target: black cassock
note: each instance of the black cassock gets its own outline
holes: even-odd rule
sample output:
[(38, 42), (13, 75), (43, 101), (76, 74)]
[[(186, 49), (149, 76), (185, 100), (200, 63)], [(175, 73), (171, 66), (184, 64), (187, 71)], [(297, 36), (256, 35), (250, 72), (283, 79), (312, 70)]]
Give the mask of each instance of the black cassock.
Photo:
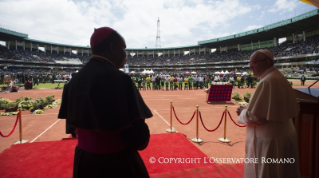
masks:
[(128, 75), (117, 69), (104, 59), (96, 58), (91, 58), (89, 62), (74, 76), (67, 86), (67, 94), (63, 93), (61, 106), (59, 116), (66, 119), (66, 123), (71, 126), (78, 128), (100, 131), (121, 131), (121, 136), (126, 146), (126, 149), (116, 153), (102, 154), (90, 153), (76, 146), (75, 152), (73, 177), (149, 177), (148, 173), (138, 151), (146, 148), (148, 144), (150, 136), (149, 129), (144, 119), (152, 117), (152, 113), (144, 102), (139, 92), (134, 85), (131, 79)]
[[(68, 99), (67, 101), (68, 95), (67, 97), (68, 93), (68, 83), (66, 83), (63, 88), (62, 99), (62, 101), (60, 109), (58, 116), (58, 118), (62, 119), (66, 119), (67, 117), (67, 107), (68, 103), (67, 105)], [(67, 123), (66, 126), (66, 134), (75, 134), (76, 130), (76, 128), (68, 125)]]

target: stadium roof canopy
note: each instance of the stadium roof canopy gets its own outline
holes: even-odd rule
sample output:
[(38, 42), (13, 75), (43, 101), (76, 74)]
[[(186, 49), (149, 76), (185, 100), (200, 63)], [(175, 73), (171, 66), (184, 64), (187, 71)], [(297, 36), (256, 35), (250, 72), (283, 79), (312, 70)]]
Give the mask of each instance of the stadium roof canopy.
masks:
[(0, 28), (0, 40), (6, 41), (13, 40), (25, 40), (23, 39), (28, 38), (28, 35), (26, 34), (21, 33), (6, 29), (2, 28)]
[(49, 42), (42, 41), (28, 38), (23, 39), (26, 41), (28, 41), (33, 43), (42, 44), (56, 46), (66, 47), (77, 48), (85, 48), (90, 49), (90, 47), (88, 46), (80, 46), (72, 45), (64, 44)]
[(302, 14), (292, 18), (275, 23), (256, 29), (245, 32), (224, 37), (212, 39), (211, 40), (199, 41), (198, 44), (202, 46), (211, 47), (216, 47), (233, 45), (242, 44), (248, 44), (252, 42), (256, 42), (256, 40), (263, 41), (270, 40), (276, 37), (277, 38), (292, 36), (292, 34), (298, 34), (303, 33), (303, 30), (307, 32), (317, 30), (319, 29), (319, 9), (317, 9), (312, 11)]
[[(263, 41), (267, 41), (272, 39), (276, 37), (277, 38), (292, 36), (292, 34), (298, 34), (303, 33), (303, 31), (309, 32), (314, 31), (319, 29), (319, 9), (311, 11), (292, 18), (275, 23), (256, 29), (245, 32), (223, 37), (208, 40), (200, 41), (194, 45), (177, 47), (155, 48), (127, 48), (126, 51), (157, 51), (181, 49), (190, 49), (202, 47), (215, 48), (240, 44), (248, 44), (252, 42)], [(40, 44), (56, 46), (87, 49), (91, 48), (88, 46), (79, 46), (49, 42), (32, 39), (28, 38), (28, 35), (10, 30), (0, 28), (0, 40), (7, 41), (16, 40), (21, 41), (25, 41)]]

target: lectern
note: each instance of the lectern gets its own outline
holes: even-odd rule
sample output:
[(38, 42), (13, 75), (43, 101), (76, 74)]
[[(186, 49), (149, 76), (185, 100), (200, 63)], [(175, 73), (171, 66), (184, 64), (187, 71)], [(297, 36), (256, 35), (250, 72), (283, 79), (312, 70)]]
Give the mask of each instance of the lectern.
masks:
[(299, 151), (300, 163), (300, 172), (302, 178), (310, 178), (319, 177), (319, 116), (319, 88), (299, 88), (301, 89), (296, 88), (294, 91), (297, 98), (298, 103), (299, 107), (299, 113), (297, 118), (294, 118), (294, 123), (298, 136)]

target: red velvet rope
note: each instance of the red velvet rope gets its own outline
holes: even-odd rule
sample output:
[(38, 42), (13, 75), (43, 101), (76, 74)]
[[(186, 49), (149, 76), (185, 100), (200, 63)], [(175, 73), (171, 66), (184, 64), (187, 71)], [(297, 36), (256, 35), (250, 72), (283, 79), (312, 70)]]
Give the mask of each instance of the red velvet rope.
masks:
[(172, 107), (172, 108), (174, 112), (175, 117), (182, 125), (186, 125), (190, 123), (193, 119), (195, 115), (195, 111), (189, 122), (185, 123), (182, 123), (178, 118), (175, 111), (174, 107)]
[(0, 130), (0, 135), (3, 137), (8, 137), (12, 134), (16, 127), (18, 120), (20, 112), (17, 114), (17, 118), (13, 128), (11, 132), (7, 135), (3, 135), (1, 132)]
[(207, 128), (204, 124), (202, 119), (201, 112), (199, 112), (200, 119), (203, 126), (208, 132), (212, 132), (218, 129), (222, 122), (223, 118), (223, 117), (225, 113), (223, 112), (221, 119), (217, 127), (216, 128), (211, 130), (207, 129)]
[(235, 122), (232, 118), (230, 114), (230, 112), (228, 112), (228, 114), (233, 122), (233, 123), (239, 127), (246, 127), (246, 125), (240, 125)]

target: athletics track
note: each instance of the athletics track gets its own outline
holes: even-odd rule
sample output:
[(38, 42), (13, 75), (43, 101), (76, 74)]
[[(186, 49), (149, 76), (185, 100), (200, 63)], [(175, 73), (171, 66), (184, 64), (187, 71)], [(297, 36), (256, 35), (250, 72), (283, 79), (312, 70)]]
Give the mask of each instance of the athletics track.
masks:
[[(144, 100), (153, 113), (153, 117), (147, 120), (151, 133), (152, 134), (165, 133), (169, 126), (170, 101), (172, 101), (178, 118), (183, 122), (188, 122), (198, 105), (205, 125), (208, 129), (212, 129), (216, 127), (220, 120), (226, 104), (208, 104), (205, 102), (206, 96), (205, 90), (173, 91), (141, 91)], [(231, 143), (221, 143), (217, 139), (223, 137), (224, 131), (224, 127), (223, 123), (215, 132), (207, 132), (199, 122), (199, 137), (205, 141), (201, 144), (192, 143), (209, 157), (220, 158), (244, 158), (245, 142), (245, 128), (236, 126), (228, 117), (227, 124), (227, 133), (226, 137), (230, 139)], [(48, 110), (43, 115), (33, 115), (28, 111), (22, 111), (23, 138), (31, 142), (54, 141), (69, 137), (65, 132), (65, 120), (60, 120), (56, 118), (60, 107)], [(0, 93), (1, 97), (13, 100), (22, 96), (32, 97), (34, 99), (38, 96), (43, 98), (50, 94), (55, 95), (55, 99), (60, 99), (62, 94), (62, 89), (39, 89), (37, 90), (22, 90), (18, 93)], [(173, 127), (179, 132), (184, 134), (190, 139), (197, 137), (195, 127), (196, 127), (195, 118), (189, 125), (182, 125), (177, 121), (173, 114)], [(16, 116), (7, 116), (5, 117), (0, 117), (0, 130), (4, 135), (10, 132), (15, 122)], [(0, 137), (0, 153), (11, 146), (13, 142), (17, 141), (19, 137), (18, 126), (11, 136), (6, 138)], [(230, 113), (235, 121), (237, 120), (236, 109), (239, 105), (228, 102), (228, 108)], [(255, 89), (240, 89), (236, 88), (232, 91), (238, 91), (241, 93), (248, 91), (252, 92)], [(313, 83), (313, 81), (306, 81), (306, 86), (297, 86), (294, 88), (303, 88)], [(318, 82), (313, 88), (319, 88)]]

